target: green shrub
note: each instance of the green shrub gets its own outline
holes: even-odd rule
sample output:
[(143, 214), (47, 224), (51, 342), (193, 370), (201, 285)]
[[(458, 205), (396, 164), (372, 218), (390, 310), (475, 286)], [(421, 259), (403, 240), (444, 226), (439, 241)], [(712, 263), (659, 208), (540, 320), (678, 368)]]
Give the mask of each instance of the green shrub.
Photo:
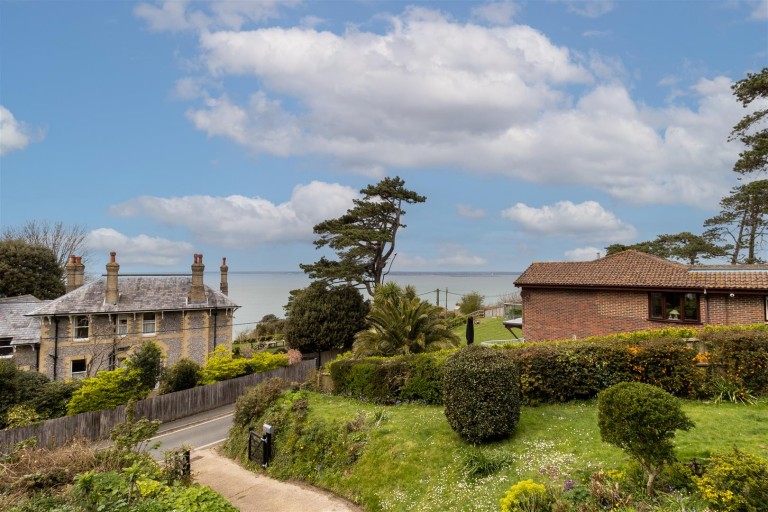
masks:
[(641, 464), (648, 477), (646, 492), (652, 496), (655, 479), (662, 471), (664, 464), (675, 460), (673, 440), (676, 430), (688, 430), (695, 425), (684, 413), (678, 400), (660, 388), (646, 384), (634, 382), (626, 382), (615, 385), (601, 392), (598, 396), (598, 423), (602, 440), (623, 449)]
[(43, 418), (32, 408), (26, 405), (18, 404), (10, 408), (7, 413), (7, 428), (11, 428), (22, 427), (36, 424), (42, 422)]
[(568, 401), (595, 397), (600, 391), (620, 382), (630, 381), (641, 382), (658, 386), (671, 393), (681, 396), (695, 397), (701, 393), (705, 377), (704, 371), (696, 367), (693, 362), (696, 352), (686, 342), (674, 337), (651, 339), (642, 339), (630, 342), (611, 338), (556, 342), (542, 342), (508, 347), (517, 363), (521, 378), (521, 392), (525, 401), (530, 404)]
[(151, 391), (142, 385), (140, 372), (121, 367), (115, 370), (99, 372), (96, 377), (84, 379), (82, 387), (73, 393), (72, 397), (67, 406), (67, 413), (71, 415), (115, 407), (133, 400), (139, 400), (145, 398)]
[(704, 475), (700, 477), (693, 477), (701, 494), (715, 510), (730, 512), (758, 512), (768, 510), (768, 460), (734, 449), (731, 453), (719, 454), (712, 457)]
[(125, 362), (125, 366), (130, 369), (134, 369), (138, 371), (142, 385), (148, 389), (154, 389), (160, 379), (162, 371), (162, 361), (164, 356), (160, 347), (153, 341), (145, 341), (142, 345), (131, 354)]
[(447, 351), (440, 351), (387, 358), (379, 357), (372, 357), (360, 359), (344, 358), (336, 360), (329, 365), (335, 393), (377, 403), (391, 404), (401, 401), (415, 401), (431, 404), (442, 404), (442, 391), (443, 369), (446, 359), (451, 352)]
[(447, 359), (444, 370), (443, 393), (445, 412), (449, 425), (464, 439), (474, 444), (493, 439), (504, 438), (514, 431), (520, 416), (519, 378), (514, 360), (506, 352), (480, 346), (471, 346), (454, 354)]
[(234, 411), (233, 422), (236, 426), (243, 427), (247, 427), (263, 415), (269, 407), (283, 392), (288, 386), (287, 382), (279, 378), (272, 378), (253, 386), (247, 388), (243, 394), (236, 400)]
[(196, 362), (187, 358), (182, 358), (168, 368), (162, 375), (160, 387), (160, 394), (170, 393), (193, 388), (199, 383), (202, 377), (201, 370), (201, 366)]
[(201, 382), (205, 385), (234, 378), (248, 374), (247, 364), (247, 360), (243, 358), (238, 358), (234, 357), (232, 351), (220, 344), (209, 356), (201, 370)]
[(758, 394), (768, 394), (768, 326), (760, 325), (758, 326), (721, 328), (717, 329), (708, 328), (703, 331), (700, 338), (707, 348), (710, 375), (712, 379), (722, 376), (728, 379), (741, 381), (745, 389)]
[(261, 373), (275, 369), (279, 367), (288, 366), (289, 360), (288, 356), (282, 353), (278, 354), (274, 354), (267, 352), (258, 352), (253, 354), (253, 356), (246, 361), (246, 367), (249, 374), (257, 373)]
[(49, 378), (42, 374), (36, 371), (19, 371), (17, 375), (18, 388), (18, 403), (25, 404), (33, 402), (42, 394), (46, 385), (51, 382)]
[(82, 387), (84, 381), (77, 379), (63, 381), (52, 381), (45, 384), (40, 392), (29, 404), (45, 419), (55, 418), (67, 415), (67, 405), (76, 391)]

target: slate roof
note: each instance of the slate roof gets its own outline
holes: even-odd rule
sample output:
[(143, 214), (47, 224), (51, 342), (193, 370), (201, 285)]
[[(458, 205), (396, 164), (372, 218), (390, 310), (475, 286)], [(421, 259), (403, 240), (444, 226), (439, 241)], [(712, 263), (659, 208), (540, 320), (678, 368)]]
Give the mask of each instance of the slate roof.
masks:
[(192, 280), (191, 276), (166, 276), (162, 277), (152, 276), (120, 276), (118, 280), (119, 299), (117, 304), (105, 304), (104, 300), (106, 291), (106, 276), (91, 282), (29, 313), (30, 316), (85, 314), (123, 313), (149, 311), (165, 311), (240, 308), (225, 295), (205, 285), (207, 301), (203, 303), (187, 303)]
[(40, 338), (40, 319), (36, 318), (31, 318), (25, 315), (31, 311), (47, 304), (52, 301), (40, 300), (31, 295), (25, 295), (23, 296), (4, 298), (0, 298), (0, 338), (11, 338), (11, 345), (39, 344)]
[(675, 262), (634, 250), (629, 250), (592, 261), (575, 262), (534, 263), (519, 276), (514, 285), (520, 287), (532, 287), (537, 286), (579, 288), (650, 288), (748, 290), (768, 291), (768, 265), (688, 265)]

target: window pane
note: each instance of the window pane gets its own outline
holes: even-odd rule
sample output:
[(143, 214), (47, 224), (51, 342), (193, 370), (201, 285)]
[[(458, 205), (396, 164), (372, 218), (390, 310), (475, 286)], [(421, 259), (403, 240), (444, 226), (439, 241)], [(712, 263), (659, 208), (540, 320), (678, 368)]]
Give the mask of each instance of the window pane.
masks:
[(666, 315), (668, 320), (680, 320), (681, 318), (680, 308), (681, 302), (681, 298), (680, 294), (674, 293), (669, 294), (665, 294), (665, 299)]
[(71, 360), (71, 376), (74, 378), (82, 378), (86, 376), (86, 359), (77, 359), (75, 360)]
[(143, 334), (155, 334), (155, 317), (154, 313), (145, 313), (143, 316)]
[(88, 317), (82, 316), (77, 317), (74, 337), (78, 339), (88, 339), (88, 328), (89, 322)]
[(698, 320), (698, 295), (691, 293), (685, 294), (684, 307), (684, 318), (687, 320)]
[(120, 318), (118, 321), (118, 325), (117, 329), (118, 335), (122, 335), (123, 336), (127, 335), (128, 331), (128, 319), (126, 318)]
[(662, 295), (659, 293), (650, 293), (650, 314), (651, 318), (663, 318), (663, 310)]

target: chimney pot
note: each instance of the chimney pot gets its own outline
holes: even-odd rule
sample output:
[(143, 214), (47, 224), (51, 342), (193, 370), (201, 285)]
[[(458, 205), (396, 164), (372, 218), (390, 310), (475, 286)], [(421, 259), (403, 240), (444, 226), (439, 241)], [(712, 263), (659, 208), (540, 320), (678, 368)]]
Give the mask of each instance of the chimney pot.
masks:
[(203, 280), (204, 266), (202, 262), (202, 254), (193, 254), (192, 275), (192, 282), (188, 298), (188, 303), (203, 303), (207, 301)]

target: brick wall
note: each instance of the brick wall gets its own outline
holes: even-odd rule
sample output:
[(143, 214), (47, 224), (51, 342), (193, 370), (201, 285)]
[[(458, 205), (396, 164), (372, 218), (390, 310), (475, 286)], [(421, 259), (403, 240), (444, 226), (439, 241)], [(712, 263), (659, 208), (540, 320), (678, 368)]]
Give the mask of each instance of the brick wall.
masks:
[[(656, 329), (672, 325), (682, 325), (677, 322), (648, 321), (648, 292), (617, 291), (541, 290), (523, 290), (523, 335), (527, 341), (535, 341), (578, 338), (647, 329)], [(727, 295), (710, 295), (700, 295), (700, 313), (702, 324), (729, 325), (758, 323), (765, 321), (765, 297), (743, 295), (732, 298)]]

